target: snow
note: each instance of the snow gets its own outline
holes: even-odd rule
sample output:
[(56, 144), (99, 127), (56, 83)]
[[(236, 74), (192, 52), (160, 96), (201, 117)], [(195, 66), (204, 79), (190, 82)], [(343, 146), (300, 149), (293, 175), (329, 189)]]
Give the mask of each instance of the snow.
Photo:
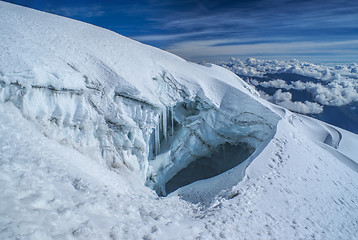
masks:
[[(272, 130), (279, 119), (265, 104), (259, 102), (258, 93), (234, 74), (216, 65), (203, 66), (188, 62), (174, 55), (134, 41), (104, 29), (68, 19), (8, 4), (2, 3), (2, 15), (8, 17), (2, 18), (0, 24), (7, 29), (0, 39), (4, 46), (1, 50), (4, 54), (0, 80), (2, 86), (0, 96), (3, 102), (11, 101), (19, 108), (24, 116), (38, 123), (46, 135), (62, 143), (72, 146), (89, 157), (99, 160), (114, 168), (124, 164), (141, 176), (141, 181), (165, 196), (164, 186), (167, 181), (183, 168), (196, 159), (210, 154), (211, 150), (227, 142), (235, 145), (241, 141), (248, 142), (254, 147), (272, 135)], [(177, 124), (177, 129), (172, 130), (173, 135), (181, 136), (177, 141), (174, 136), (167, 143), (168, 131), (167, 110), (173, 108), (172, 116)], [(237, 124), (248, 112), (252, 124), (244, 128)], [(231, 121), (220, 121), (229, 116)], [(225, 133), (228, 128), (233, 128), (230, 133)], [(242, 104), (226, 104), (229, 102), (237, 102)], [(14, 34), (8, 33), (9, 29), (13, 29)], [(163, 160), (151, 162), (156, 158)], [(162, 153), (167, 159), (160, 157)]]
[[(110, 239), (139, 239), (148, 234), (153, 238), (160, 233), (162, 227), (169, 228), (173, 225), (186, 226), (186, 215), (193, 210), (187, 203), (174, 198), (170, 202), (169, 206), (172, 208), (176, 207), (182, 209), (175, 218), (165, 216), (168, 208), (167, 199), (158, 199), (156, 195), (137, 181), (133, 174), (124, 168), (117, 171), (112, 171), (93, 160), (84, 156), (77, 151), (47, 138), (39, 132), (36, 125), (24, 119), (18, 110), (9, 104), (2, 104), (0, 111), (1, 141), (0, 146), (2, 150), (0, 154), (1, 164), (0, 176), (1, 182), (1, 239), (8, 239)], [(186, 233), (190, 236), (192, 234), (189, 229)], [(135, 226), (140, 226), (140, 232)]]
[[(355, 239), (358, 233), (358, 209), (357, 150), (358, 136), (354, 134), (311, 118), (299, 115), (261, 99), (257, 91), (231, 72), (213, 64), (198, 65), (188, 62), (174, 55), (129, 39), (107, 30), (69, 19), (6, 3), (0, 2), (0, 143), (0, 202), (0, 238), (5, 239), (256, 239)], [(176, 174), (200, 158), (211, 162), (210, 167), (221, 160), (220, 154), (239, 162), (228, 171), (223, 160), (218, 165), (219, 175), (198, 181), (177, 189), (166, 197), (166, 185)], [(240, 152), (253, 152), (246, 160), (236, 155)]]
[[(220, 238), (223, 231), (226, 238), (233, 239), (238, 236), (243, 236), (247, 239), (268, 239), (272, 238), (281, 239), (353, 239), (357, 237), (356, 199), (357, 184), (355, 183), (356, 173), (348, 168), (342, 168), (342, 164), (339, 160), (320, 148), (306, 137), (301, 136), (299, 131), (290, 132), (291, 127), (284, 122), (280, 122), (277, 134), (270, 145), (266, 147), (263, 154), (254, 160), (247, 170), (247, 178), (237, 185), (226, 197), (233, 199), (219, 203), (216, 209), (204, 214), (211, 215), (207, 221), (208, 229), (214, 229), (204, 237), (213, 235)], [(224, 229), (236, 229), (235, 233)], [(226, 222), (217, 227), (213, 227), (222, 222)]]

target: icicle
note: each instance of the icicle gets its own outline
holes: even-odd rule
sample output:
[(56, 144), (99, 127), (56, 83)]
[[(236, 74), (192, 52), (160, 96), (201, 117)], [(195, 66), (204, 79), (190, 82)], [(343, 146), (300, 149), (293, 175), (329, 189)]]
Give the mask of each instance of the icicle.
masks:
[(163, 129), (162, 127), (163, 132), (164, 140), (165, 142), (167, 138), (167, 109), (166, 107), (163, 111), (162, 119), (162, 123)]
[(155, 155), (158, 155), (160, 151), (160, 122), (156, 125), (155, 130), (155, 145), (154, 143), (155, 147)]
[(156, 156), (158, 152), (157, 149), (157, 126), (155, 126), (154, 131), (154, 152), (155, 156)]
[(171, 134), (173, 137), (174, 133), (174, 116), (173, 118), (174, 112), (173, 111), (173, 107), (171, 107)]

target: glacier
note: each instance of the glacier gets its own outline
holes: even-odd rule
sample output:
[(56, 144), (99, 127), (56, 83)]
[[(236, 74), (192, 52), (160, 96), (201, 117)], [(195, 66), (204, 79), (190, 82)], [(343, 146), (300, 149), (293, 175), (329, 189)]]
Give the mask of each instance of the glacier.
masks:
[[(164, 184), (179, 171), (196, 159), (207, 156), (216, 149), (227, 143), (234, 145), (245, 143), (254, 148), (273, 134), (273, 130), (279, 118), (267, 107), (261, 104), (257, 98), (258, 94), (249, 86), (241, 81), (233, 74), (214, 65), (202, 66), (187, 62), (169, 53), (163, 53), (158, 50), (108, 32), (104, 35), (95, 35), (98, 39), (91, 39), (92, 47), (88, 44), (70, 44), (66, 41), (56, 40), (56, 49), (52, 49), (54, 42), (47, 46), (43, 43), (55, 39), (60, 32), (67, 32), (70, 27), (64, 25), (63, 28), (38, 29), (35, 35), (40, 36), (37, 43), (27, 41), (27, 36), (23, 36), (23, 42), (13, 39), (18, 36), (2, 34), (2, 41), (6, 46), (16, 48), (21, 45), (23, 50), (15, 55), (5, 50), (7, 64), (2, 69), (0, 101), (14, 103), (26, 118), (37, 122), (46, 135), (62, 143), (70, 145), (94, 159), (101, 159), (109, 166), (114, 168), (125, 166), (137, 172), (145, 184), (156, 190), (161, 195), (166, 195)], [(24, 23), (13, 17), (13, 22), (6, 20), (9, 30), (13, 26), (23, 35), (33, 35), (33, 31), (28, 31), (34, 24), (30, 22)], [(77, 27), (71, 26), (76, 32), (67, 33), (75, 39), (88, 39), (96, 29), (85, 27), (81, 32), (82, 22)], [(111, 41), (117, 43), (106, 47), (107, 55), (98, 47), (98, 43), (105, 43)], [(64, 51), (75, 51), (77, 60), (65, 57)], [(29, 51), (35, 51), (33, 60), (27, 56)], [(52, 57), (43, 67), (41, 59), (45, 59)], [(231, 101), (238, 101), (238, 106), (227, 105)], [(74, 25), (73, 21), (66, 20), (68, 25)], [(140, 62), (136, 61), (140, 54)], [(187, 74), (192, 71), (197, 74)], [(144, 56), (141, 52), (148, 52)]]
[(170, 239), (174, 236), (178, 239), (235, 239), (239, 236), (246, 238), (349, 238), (357, 234), (357, 213), (358, 192), (356, 147), (358, 143), (357, 135), (314, 119), (297, 114), (263, 100), (256, 90), (233, 73), (213, 64), (195, 64), (164, 51), (148, 46), (101, 28), (70, 19), (6, 3), (0, 1), (0, 117), (1, 127), (0, 131), (2, 199), (0, 236), (4, 238), (37, 239)]

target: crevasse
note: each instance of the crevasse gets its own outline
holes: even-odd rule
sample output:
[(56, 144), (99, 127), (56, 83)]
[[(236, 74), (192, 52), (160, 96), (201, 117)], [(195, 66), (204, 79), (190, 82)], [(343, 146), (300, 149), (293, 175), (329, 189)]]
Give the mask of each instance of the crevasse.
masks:
[[(204, 158), (215, 160), (210, 157), (215, 155), (220, 147), (227, 146), (240, 146), (247, 145), (250, 153), (271, 134), (275, 125), (263, 117), (243, 106), (240, 112), (228, 113), (197, 96), (192, 100), (182, 99), (171, 106), (158, 107), (128, 94), (116, 93), (111, 98), (110, 94), (102, 93), (98, 90), (89, 89), (79, 92), (48, 87), (33, 87), (27, 88), (19, 85), (2, 82), (0, 91), (2, 102), (12, 101), (22, 112), (24, 116), (38, 123), (42, 127), (45, 134), (63, 143), (72, 145), (80, 151), (96, 159), (102, 159), (111, 167), (118, 168), (123, 164), (138, 173), (147, 186), (151, 187), (160, 195), (166, 195), (166, 185), (175, 175), (195, 161)], [(261, 114), (270, 111), (264, 107), (258, 105), (257, 111)], [(224, 165), (221, 169), (227, 170)], [(103, 107), (105, 101), (107, 106)]]
[[(50, 18), (39, 27), (21, 17), (2, 19), (8, 33), (0, 35), (1, 42), (0, 49), (3, 59), (0, 71), (0, 101), (14, 104), (21, 112), (24, 117), (34, 122), (45, 135), (62, 143), (70, 146), (111, 168), (129, 169), (144, 184), (153, 189), (160, 195), (166, 195), (166, 184), (182, 170), (197, 160), (207, 158), (214, 162), (209, 166), (215, 166), (216, 155), (223, 146), (246, 146), (251, 149), (257, 149), (260, 144), (271, 137), (280, 117), (271, 110), (269, 105), (258, 99), (258, 93), (234, 74), (218, 66), (209, 64), (201, 65), (192, 63), (164, 51), (142, 44), (101, 28), (57, 16), (37, 13), (39, 17)], [(227, 169), (219, 167), (223, 172)]]

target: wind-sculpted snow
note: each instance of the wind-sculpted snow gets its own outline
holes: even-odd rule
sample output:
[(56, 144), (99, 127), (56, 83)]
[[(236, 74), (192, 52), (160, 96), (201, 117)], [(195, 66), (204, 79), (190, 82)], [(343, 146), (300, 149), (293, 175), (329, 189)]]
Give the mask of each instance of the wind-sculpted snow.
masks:
[[(88, 156), (105, 162), (109, 167), (116, 168), (126, 167), (138, 173), (145, 184), (156, 190), (161, 195), (166, 195), (165, 184), (178, 172), (197, 159), (209, 156), (226, 143), (233, 146), (245, 143), (251, 149), (255, 149), (263, 142), (273, 136), (279, 116), (270, 110), (269, 106), (259, 102), (257, 92), (229, 71), (214, 65), (203, 66), (188, 62), (173, 55), (139, 43), (109, 31), (71, 20), (2, 3), (1, 14), (9, 17), (1, 19), (2, 30), (1, 39), (1, 50), (2, 54), (0, 84), (1, 102), (13, 102), (21, 111), (25, 117), (38, 123), (42, 131), (48, 136), (73, 147)], [(36, 23), (43, 18), (49, 19), (40, 26)]]
[[(261, 99), (257, 91), (228, 70), (212, 64), (199, 65), (191, 63), (169, 53), (139, 43), (107, 30), (72, 20), (5, 3), (0, 1), (0, 189), (0, 239), (7, 239), (260, 239), (279, 238), (284, 239), (353, 239), (357, 232), (357, 207), (358, 197), (356, 135), (319, 121), (299, 115)], [(288, 97), (276, 95), (278, 100)]]

